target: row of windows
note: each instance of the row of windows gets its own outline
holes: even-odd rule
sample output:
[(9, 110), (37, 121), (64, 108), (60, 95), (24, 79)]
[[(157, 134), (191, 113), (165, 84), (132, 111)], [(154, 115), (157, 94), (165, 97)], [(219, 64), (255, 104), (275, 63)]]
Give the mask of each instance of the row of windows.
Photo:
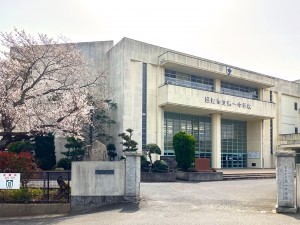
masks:
[[(209, 78), (194, 75), (182, 73), (166, 69), (165, 72), (165, 83), (172, 84), (180, 86), (188, 87), (197, 89), (209, 91), (213, 91), (214, 89), (214, 80)], [(242, 97), (246, 98), (257, 99), (259, 98), (258, 93), (258, 89), (244, 86), (227, 82), (223, 81), (221, 81), (221, 93)]]
[(147, 90), (147, 64), (145, 63), (143, 63), (143, 69), (142, 73), (143, 77), (142, 90), (142, 147), (144, 150), (147, 143), (147, 132), (146, 134), (147, 126)]
[(237, 96), (242, 97), (254, 99), (258, 99), (258, 89), (244, 86), (227, 82), (221, 81), (221, 93)]
[(173, 84), (175, 85), (193, 88), (202, 90), (213, 91), (214, 86), (214, 82), (213, 79), (211, 79), (194, 75), (186, 74), (174, 71), (169, 70), (165, 70), (165, 82), (169, 84)]

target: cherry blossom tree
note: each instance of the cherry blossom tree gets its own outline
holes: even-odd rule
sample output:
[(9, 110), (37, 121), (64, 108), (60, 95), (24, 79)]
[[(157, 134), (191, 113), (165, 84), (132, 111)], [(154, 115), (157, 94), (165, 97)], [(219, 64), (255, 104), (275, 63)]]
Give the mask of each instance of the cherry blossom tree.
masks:
[[(0, 39), (2, 46), (5, 50), (1, 52), (0, 65), (0, 126), (2, 138), (0, 142), (0, 149), (3, 149), (6, 145), (12, 141), (14, 136), (18, 134), (29, 134), (53, 132), (57, 135), (64, 136), (73, 136), (80, 137), (82, 126), (90, 122), (90, 113), (92, 108), (87, 99), (88, 93), (94, 93), (96, 88), (98, 93), (104, 92), (107, 88), (107, 69), (96, 68), (91, 61), (85, 59), (74, 43), (68, 43), (67, 39), (59, 36), (56, 40), (43, 34), (39, 34), (35, 37), (28, 34), (24, 31), (20, 31), (16, 29), (12, 33), (0, 32)], [(100, 99), (97, 107), (103, 107)]]

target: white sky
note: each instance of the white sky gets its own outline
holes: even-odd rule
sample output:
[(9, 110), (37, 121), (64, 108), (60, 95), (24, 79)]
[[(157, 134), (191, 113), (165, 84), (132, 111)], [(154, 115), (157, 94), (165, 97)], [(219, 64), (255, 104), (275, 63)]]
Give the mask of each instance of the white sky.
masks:
[(292, 81), (300, 78), (300, 0), (168, 0), (108, 0), (104, 1), (98, 0), (0, 0), (0, 31), (12, 31), (14, 27), (26, 30), (30, 34), (44, 33), (54, 37), (58, 35), (66, 36), (75, 42), (114, 40), (115, 44), (124, 37), (130, 38), (164, 47), (235, 66)]

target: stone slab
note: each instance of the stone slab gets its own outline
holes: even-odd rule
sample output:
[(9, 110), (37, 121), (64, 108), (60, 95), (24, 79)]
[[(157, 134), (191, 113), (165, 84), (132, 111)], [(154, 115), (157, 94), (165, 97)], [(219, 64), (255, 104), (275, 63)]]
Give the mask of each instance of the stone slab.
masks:
[(177, 171), (176, 174), (176, 178), (180, 180), (193, 181), (219, 181), (223, 180), (223, 172), (187, 172)]
[(176, 182), (176, 172), (164, 173), (141, 172), (141, 181), (144, 182)]

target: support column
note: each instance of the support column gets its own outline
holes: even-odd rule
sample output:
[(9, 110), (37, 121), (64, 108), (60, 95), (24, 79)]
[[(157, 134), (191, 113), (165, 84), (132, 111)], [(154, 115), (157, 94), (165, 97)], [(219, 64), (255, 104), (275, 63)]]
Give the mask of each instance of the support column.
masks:
[(296, 155), (294, 151), (282, 150), (284, 151), (277, 151), (275, 154), (277, 158), (276, 176), (277, 186), (277, 199), (276, 212), (279, 213), (296, 213), (297, 209), (295, 198), (294, 172), (295, 170), (295, 155)]
[(141, 167), (141, 160), (140, 158), (142, 154), (138, 152), (125, 152), (124, 154), (126, 157), (126, 170), (125, 191), (125, 195), (124, 200), (127, 201), (132, 202), (136, 202), (140, 200), (140, 179), (141, 171), (140, 173)]
[(218, 169), (221, 168), (221, 114), (212, 114), (212, 168)]
[(220, 79), (215, 79), (214, 82), (214, 91), (220, 93), (221, 91), (221, 83)]

